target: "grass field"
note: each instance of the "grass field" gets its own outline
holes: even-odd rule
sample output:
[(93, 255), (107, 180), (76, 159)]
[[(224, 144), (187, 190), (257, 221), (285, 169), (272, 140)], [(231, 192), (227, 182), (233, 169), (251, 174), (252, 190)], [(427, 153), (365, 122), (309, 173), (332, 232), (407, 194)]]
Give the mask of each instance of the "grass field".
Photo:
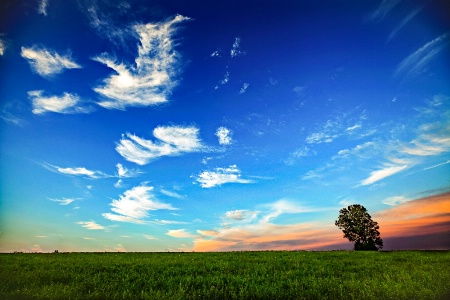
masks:
[(317, 252), (277, 252), (180, 253), (70, 253), (48, 254), (0, 254), (0, 299), (409, 299), (450, 299), (450, 251), (352, 252), (347, 251)]

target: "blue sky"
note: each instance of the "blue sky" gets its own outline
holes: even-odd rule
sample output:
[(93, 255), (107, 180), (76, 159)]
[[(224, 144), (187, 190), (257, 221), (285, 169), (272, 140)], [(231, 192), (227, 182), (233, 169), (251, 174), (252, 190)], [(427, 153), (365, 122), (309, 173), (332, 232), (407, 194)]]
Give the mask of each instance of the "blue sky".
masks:
[(386, 249), (420, 248), (435, 249), (450, 247), (443, 237), (448, 237), (450, 220), (450, 64), (449, 60), (450, 22), (445, 15), (446, 1), (182, 1), (99, 1), (93, 0), (66, 1), (42, 0), (38, 1), (2, 1), (0, 23), (0, 251), (215, 251), (238, 250), (347, 249), (352, 248), (334, 224), (340, 208), (356, 203), (364, 205), (380, 225)]

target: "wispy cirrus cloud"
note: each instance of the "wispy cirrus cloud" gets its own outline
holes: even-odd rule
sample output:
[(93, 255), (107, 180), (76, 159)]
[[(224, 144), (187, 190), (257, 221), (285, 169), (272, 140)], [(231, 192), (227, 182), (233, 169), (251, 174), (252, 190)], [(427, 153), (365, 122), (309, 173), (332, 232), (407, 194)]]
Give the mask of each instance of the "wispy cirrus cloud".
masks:
[(362, 181), (360, 185), (370, 185), (387, 177), (391, 176), (408, 168), (408, 165), (388, 165), (378, 170), (372, 171), (369, 176), (369, 177)]
[(49, 0), (41, 0), (39, 4), (38, 11), (38, 13), (43, 15), (46, 16), (47, 16), (47, 8)]
[(448, 97), (440, 96), (434, 96), (433, 101), (429, 101), (426, 107), (418, 109), (420, 115), (424, 116), (431, 117), (433, 121), (429, 123), (424, 123), (418, 126), (418, 130), (415, 132), (416, 138), (407, 143), (403, 143), (396, 141), (391, 141), (386, 144), (390, 146), (384, 148), (387, 152), (387, 157), (388, 161), (383, 168), (371, 172), (368, 178), (362, 181), (360, 185), (369, 185), (400, 172), (406, 169), (417, 165), (423, 162), (424, 157), (440, 155), (450, 151), (450, 138), (448, 132), (450, 132), (450, 123), (449, 119), (450, 113), (444, 101), (448, 101)]
[(158, 105), (167, 102), (167, 98), (176, 84), (176, 77), (179, 71), (178, 65), (179, 55), (174, 48), (173, 35), (176, 31), (176, 24), (190, 19), (179, 14), (171, 20), (165, 22), (155, 23), (141, 24), (133, 26), (133, 30), (139, 37), (138, 53), (134, 65), (123, 63), (119, 63), (113, 58), (106, 54), (99, 55), (93, 58), (95, 60), (114, 70), (116, 74), (112, 74), (104, 80), (102, 85), (95, 87), (94, 91), (106, 98), (98, 103), (101, 106), (108, 109), (125, 109), (129, 107)]
[(50, 201), (51, 199), (51, 201), (59, 203), (61, 205), (68, 205), (78, 199), (74, 198), (69, 198), (57, 199), (53, 199), (49, 198)]
[(124, 16), (130, 15), (132, 8), (129, 2), (123, 1), (119, 2), (101, 1), (79, 0), (78, 3), (82, 12), (84, 12), (88, 19), (92, 28), (102, 37), (106, 37), (111, 42), (119, 46), (127, 47), (128, 38), (133, 35), (133, 30), (127, 26), (123, 26), (121, 21)]
[(225, 127), (220, 127), (216, 130), (215, 134), (218, 138), (219, 144), (222, 145), (228, 145), (232, 144), (232, 131), (229, 129)]
[(392, 40), (398, 33), (404, 27), (421, 11), (421, 8), (417, 8), (413, 10), (401, 21), (401, 23), (397, 26), (396, 26), (390, 34), (387, 40), (388, 41)]
[(161, 189), (160, 192), (165, 195), (169, 197), (175, 198), (178, 199), (183, 199), (184, 197), (184, 196), (172, 191), (164, 190), (166, 189)]
[(152, 192), (154, 188), (143, 184), (126, 191), (118, 199), (111, 202), (111, 210), (115, 213), (102, 213), (103, 217), (112, 221), (135, 223), (141, 224), (149, 221), (144, 220), (149, 216), (147, 211), (160, 210), (177, 210), (169, 204), (158, 201), (155, 197)]
[(252, 183), (255, 181), (241, 178), (241, 173), (239, 169), (238, 169), (236, 165), (232, 165), (226, 168), (216, 168), (212, 171), (204, 171), (198, 175), (197, 174), (196, 181), (200, 184), (202, 188), (210, 188), (222, 185), (228, 183), (236, 183), (247, 184)]
[[(442, 95), (436, 95), (425, 101), (425, 106), (415, 107), (417, 114), (412, 118), (395, 123), (389, 122), (380, 125), (384, 131), (390, 135), (380, 135), (381, 131), (372, 128), (365, 123), (366, 131), (371, 134), (360, 133), (355, 137), (367, 140), (352, 148), (339, 150), (328, 163), (313, 170), (308, 171), (301, 179), (307, 180), (312, 179), (316, 180), (349, 170), (349, 165), (353, 165), (352, 172), (356, 175), (358, 171), (362, 174), (366, 173), (363, 180), (359, 179), (356, 186), (368, 186), (405, 171), (426, 163), (429, 157), (436, 157), (450, 152), (450, 139), (448, 133), (450, 129), (450, 121), (449, 97)], [(354, 134), (362, 129), (358, 125), (348, 127), (349, 124), (342, 126), (337, 122), (336, 126), (342, 129), (346, 128), (345, 135), (350, 131)], [(330, 180), (321, 182), (329, 185)], [(428, 168), (422, 168), (423, 172)]]
[(142, 174), (142, 172), (138, 170), (133, 169), (129, 169), (122, 165), (123, 164), (118, 163), (116, 166), (117, 170), (116, 177), (120, 178), (124, 178), (135, 177), (141, 174)]
[(107, 229), (103, 226), (98, 224), (94, 221), (80, 221), (75, 223), (78, 224), (85, 228), (89, 230), (103, 230)]
[(23, 47), (21, 49), (21, 56), (26, 59), (27, 59), (30, 65), (35, 72), (44, 77), (48, 77), (57, 74), (62, 73), (66, 69), (74, 69), (81, 68), (81, 66), (72, 60), (70, 54), (62, 56), (54, 51), (43, 48), (35, 45), (29, 48)]
[(24, 120), (20, 117), (17, 115), (16, 111), (19, 111), (21, 106), (22, 106), (22, 103), (18, 101), (13, 101), (9, 102), (6, 102), (0, 109), (0, 118), (6, 122), (7, 123), (18, 126), (22, 126), (24, 124)]
[(382, 203), (386, 204), (387, 205), (394, 206), (400, 204), (405, 203), (412, 200), (404, 196), (392, 196), (383, 200)]
[(317, 152), (306, 146), (303, 146), (290, 153), (288, 158), (285, 160), (285, 164), (290, 166), (295, 164), (299, 159), (317, 154)]
[(51, 171), (56, 172), (67, 175), (78, 176), (80, 176), (93, 179), (104, 178), (109, 178), (114, 176), (112, 176), (104, 173), (100, 171), (95, 171), (87, 169), (84, 167), (62, 167), (51, 165), (52, 164), (43, 163), (43, 166), (47, 169)]
[(177, 156), (185, 153), (198, 152), (205, 148), (204, 147), (199, 137), (199, 129), (193, 126), (189, 127), (173, 126), (159, 126), (153, 130), (153, 134), (157, 141), (155, 142), (141, 138), (133, 134), (127, 133), (123, 135), (115, 150), (127, 160), (144, 166), (152, 161), (164, 156)]
[(400, 1), (401, 0), (382, 0), (381, 2), (375, 11), (370, 15), (370, 19), (373, 21), (378, 22), (382, 21), (389, 13)]
[(362, 122), (365, 118), (365, 113), (364, 111), (355, 116), (354, 115), (354, 111), (350, 111), (345, 113), (336, 114), (325, 122), (317, 125), (315, 130), (309, 133), (305, 140), (307, 144), (312, 144), (331, 143), (336, 139), (342, 136), (350, 136), (358, 134), (363, 134), (361, 133), (362, 127)]
[(444, 33), (433, 40), (427, 43), (423, 46), (407, 57), (398, 65), (393, 75), (397, 77), (401, 75), (406, 79), (411, 78), (420, 74), (424, 71), (428, 63), (438, 54), (449, 44), (449, 33)]
[(145, 235), (143, 235), (145, 239), (150, 240), (155, 240), (159, 239), (151, 235), (143, 234)]
[[(6, 49), (6, 43), (1, 37), (0, 40), (0, 56), (4, 55), (4, 53)], [(2, 36), (0, 33), (0, 37)]]
[(166, 225), (183, 224), (188, 224), (188, 222), (181, 221), (167, 220), (153, 219), (155, 220), (149, 221), (149, 223), (159, 225)]
[(168, 230), (166, 234), (172, 237), (179, 238), (194, 238), (197, 236), (186, 231), (186, 229), (178, 229), (176, 230)]
[(65, 114), (88, 113), (92, 112), (92, 108), (88, 107), (84, 107), (80, 105), (82, 101), (78, 95), (65, 92), (63, 95), (59, 96), (54, 95), (52, 96), (45, 96), (43, 90), (36, 90), (34, 91), (29, 91), (28, 95), (32, 102), (33, 110), (31, 111), (35, 114), (42, 114), (50, 112)]

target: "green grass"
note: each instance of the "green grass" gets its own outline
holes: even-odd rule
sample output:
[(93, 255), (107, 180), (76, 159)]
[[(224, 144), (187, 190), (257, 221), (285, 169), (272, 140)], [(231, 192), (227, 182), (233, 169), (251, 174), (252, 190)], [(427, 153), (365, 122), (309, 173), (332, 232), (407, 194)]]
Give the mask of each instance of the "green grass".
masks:
[(450, 294), (450, 251), (349, 252), (345, 251), (321, 252), (278, 252), (183, 253), (74, 253), (44, 254), (0, 254), (0, 299), (409, 299), (446, 299)]

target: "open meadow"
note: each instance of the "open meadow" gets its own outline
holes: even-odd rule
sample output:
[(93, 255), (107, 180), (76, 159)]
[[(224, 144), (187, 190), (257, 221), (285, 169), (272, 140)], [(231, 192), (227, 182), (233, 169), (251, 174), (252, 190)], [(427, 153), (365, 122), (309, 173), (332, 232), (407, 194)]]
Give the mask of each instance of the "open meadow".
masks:
[(445, 299), (449, 296), (450, 268), (450, 251), (355, 252), (351, 251), (311, 252), (274, 252), (179, 253), (78, 253), (32, 254), (0, 254), (0, 299), (7, 299)]

